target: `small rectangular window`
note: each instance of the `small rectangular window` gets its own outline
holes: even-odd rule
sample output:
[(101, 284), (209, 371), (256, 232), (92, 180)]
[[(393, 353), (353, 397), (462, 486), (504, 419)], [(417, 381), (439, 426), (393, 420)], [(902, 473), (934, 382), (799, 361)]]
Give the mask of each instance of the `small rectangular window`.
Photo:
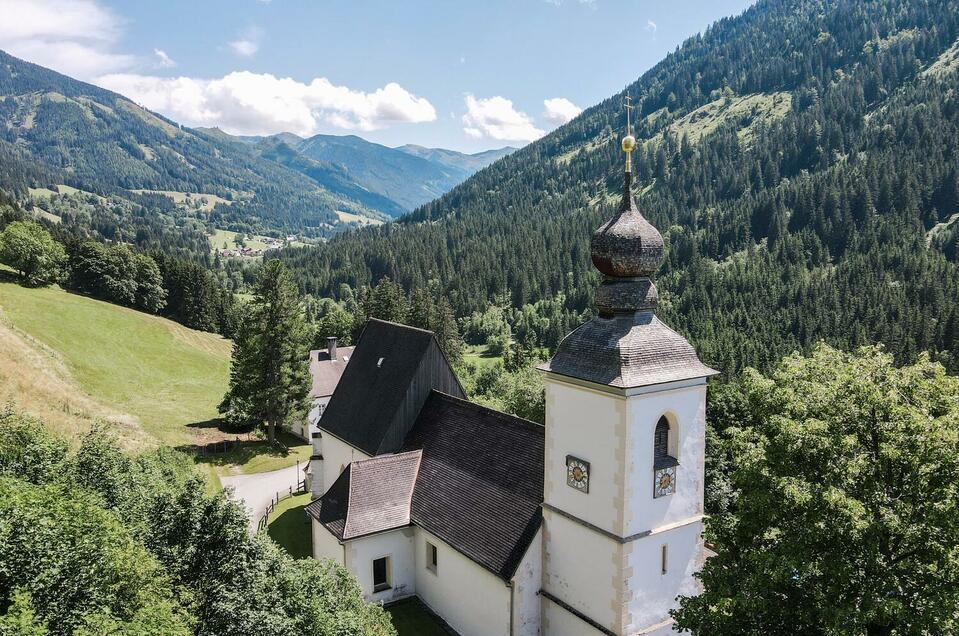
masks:
[(372, 565), (373, 575), (373, 591), (378, 592), (390, 588), (390, 561), (389, 557), (383, 557), (374, 560)]
[(666, 575), (668, 570), (668, 545), (663, 544), (661, 548), (661, 571), (662, 575)]
[(426, 542), (426, 549), (427, 569), (435, 573), (437, 571), (438, 557), (437, 547), (433, 544), (429, 542)]

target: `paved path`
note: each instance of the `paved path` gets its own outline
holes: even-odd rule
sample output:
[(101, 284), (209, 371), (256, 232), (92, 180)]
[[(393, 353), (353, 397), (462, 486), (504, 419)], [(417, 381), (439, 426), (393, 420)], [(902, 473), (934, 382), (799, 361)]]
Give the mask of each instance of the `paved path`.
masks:
[(291, 485), (295, 491), (302, 476), (295, 465), (275, 471), (245, 475), (221, 477), (221, 482), (224, 488), (232, 488), (236, 498), (245, 505), (250, 521), (250, 530), (252, 534), (256, 531), (259, 520), (265, 512), (268, 505), (278, 492), (288, 493)]

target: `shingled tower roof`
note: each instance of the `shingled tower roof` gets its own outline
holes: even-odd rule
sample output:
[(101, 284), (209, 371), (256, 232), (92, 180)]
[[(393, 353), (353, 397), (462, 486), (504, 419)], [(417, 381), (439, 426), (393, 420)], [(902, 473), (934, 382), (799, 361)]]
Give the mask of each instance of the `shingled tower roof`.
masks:
[(718, 373), (702, 364), (692, 346), (680, 335), (661, 322), (654, 314), (659, 296), (651, 277), (662, 263), (664, 245), (662, 235), (642, 215), (632, 195), (631, 153), (636, 143), (627, 124), (627, 135), (621, 143), (627, 158), (622, 199), (615, 215), (594, 233), (591, 243), (591, 256), (594, 266), (605, 276), (595, 295), (596, 316), (569, 334), (560, 344), (554, 357), (539, 368), (561, 375), (624, 389), (639, 386), (710, 376)]

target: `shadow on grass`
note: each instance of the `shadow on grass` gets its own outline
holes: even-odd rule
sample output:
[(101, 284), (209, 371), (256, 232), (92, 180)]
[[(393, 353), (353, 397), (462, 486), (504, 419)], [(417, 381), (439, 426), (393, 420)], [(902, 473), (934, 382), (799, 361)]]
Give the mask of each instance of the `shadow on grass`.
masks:
[(186, 425), (189, 428), (200, 428), (205, 429), (214, 428), (221, 431), (232, 434), (241, 432), (246, 433), (249, 431), (231, 431), (226, 425), (225, 421), (221, 418), (217, 417), (202, 421), (190, 423)]
[(194, 445), (184, 445), (177, 448), (182, 451), (193, 455), (196, 463), (208, 464), (215, 466), (242, 465), (258, 457), (268, 457), (280, 459), (288, 457), (292, 451), (287, 447), (269, 444), (266, 440), (254, 440), (252, 441), (232, 441), (228, 451), (214, 453), (206, 452), (205, 447)]
[(267, 531), (269, 536), (289, 553), (293, 558), (309, 558), (311, 554), (311, 531), (304, 509), (308, 500), (304, 503), (288, 509), (282, 512), (269, 523)]
[(9, 283), (21, 284), (23, 280), (17, 273), (3, 266), (4, 267), (0, 267), (0, 282)]
[[(195, 463), (218, 467), (242, 467), (255, 461), (258, 466), (249, 468), (253, 472), (265, 471), (284, 467), (286, 459), (296, 454), (297, 448), (307, 444), (287, 432), (280, 432), (277, 436), (277, 443), (271, 444), (265, 439), (251, 439), (248, 434), (233, 434), (228, 436), (221, 442), (202, 445), (181, 445), (176, 449), (193, 456)], [(190, 426), (199, 427), (205, 423), (196, 423)]]

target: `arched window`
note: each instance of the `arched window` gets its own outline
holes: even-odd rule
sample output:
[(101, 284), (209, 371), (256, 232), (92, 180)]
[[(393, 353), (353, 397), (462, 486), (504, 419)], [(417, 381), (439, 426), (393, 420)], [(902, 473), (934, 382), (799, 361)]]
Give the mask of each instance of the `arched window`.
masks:
[[(664, 415), (658, 421), (654, 430), (653, 449), (654, 486), (653, 497), (657, 498), (675, 493), (678, 462), (676, 458), (670, 455), (671, 442), (674, 449), (678, 440), (670, 440), (670, 435), (676, 435), (677, 431), (671, 427), (669, 419)], [(663, 570), (665, 574), (665, 545), (663, 554), (664, 562)]]
[(655, 470), (678, 465), (678, 461), (670, 452), (671, 448), (675, 448), (675, 441), (671, 436), (678, 434), (671, 424), (668, 418), (664, 415), (658, 421), (654, 430), (653, 449), (653, 461)]
[(654, 436), (654, 459), (659, 460), (669, 455), (669, 432), (670, 426), (666, 417), (662, 416), (659, 420), (656, 426)]

